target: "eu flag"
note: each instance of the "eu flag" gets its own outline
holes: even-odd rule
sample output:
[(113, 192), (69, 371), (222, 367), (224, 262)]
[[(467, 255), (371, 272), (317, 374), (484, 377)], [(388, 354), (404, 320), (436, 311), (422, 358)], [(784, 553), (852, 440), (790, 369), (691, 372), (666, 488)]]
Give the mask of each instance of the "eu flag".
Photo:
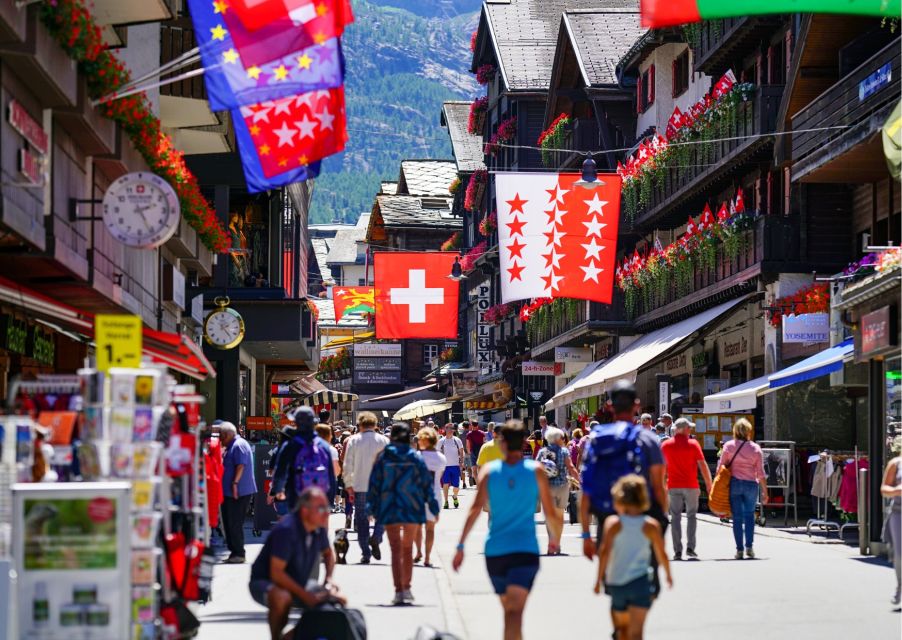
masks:
[(319, 174), (321, 162), (315, 162), (308, 165), (296, 165), (292, 168), (287, 168), (285, 172), (268, 176), (264, 172), (259, 153), (244, 118), (237, 112), (233, 112), (233, 123), (247, 185), (248, 191), (252, 193), (261, 192), (314, 178)]
[(319, 44), (289, 53), (261, 65), (245, 63), (235, 43), (223, 14), (229, 10), (228, 5), (218, 0), (188, 0), (202, 62), (211, 111), (222, 111), (321, 89), (330, 89), (342, 85), (344, 76), (344, 61), (339, 38), (331, 38)]

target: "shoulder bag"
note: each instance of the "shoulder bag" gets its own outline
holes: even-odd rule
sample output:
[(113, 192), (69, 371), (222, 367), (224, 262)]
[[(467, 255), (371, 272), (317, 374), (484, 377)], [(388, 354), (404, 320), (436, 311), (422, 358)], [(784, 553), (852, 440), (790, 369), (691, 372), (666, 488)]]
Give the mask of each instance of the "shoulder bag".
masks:
[(717, 472), (708, 499), (708, 506), (712, 513), (721, 517), (731, 517), (731, 512), (729, 494), (731, 475), (730, 467), (737, 456), (748, 441), (744, 440), (739, 446), (728, 463), (724, 463)]

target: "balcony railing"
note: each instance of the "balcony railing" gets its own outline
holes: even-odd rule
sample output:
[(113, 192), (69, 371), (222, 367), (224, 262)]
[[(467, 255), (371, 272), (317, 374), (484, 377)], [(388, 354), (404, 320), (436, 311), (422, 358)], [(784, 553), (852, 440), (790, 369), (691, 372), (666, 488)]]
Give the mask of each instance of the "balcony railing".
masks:
[(768, 16), (763, 17), (746, 16), (729, 18), (706, 20), (685, 29), (689, 42), (694, 52), (695, 70), (712, 75), (720, 75), (726, 71), (734, 60), (741, 60), (743, 56), (759, 45), (762, 38), (781, 24), (781, 18)]
[(655, 181), (646, 202), (640, 201), (636, 209), (634, 220), (640, 225), (652, 223), (662, 214), (674, 208), (703, 188), (709, 188), (712, 182), (722, 177), (739, 162), (751, 159), (753, 151), (772, 142), (772, 138), (760, 135), (774, 131), (777, 112), (784, 87), (780, 85), (765, 85), (757, 89), (751, 99), (739, 103), (731, 114), (726, 116), (721, 125), (712, 125), (715, 130), (712, 142), (687, 145), (678, 153), (673, 155), (670, 165), (664, 167), (661, 179)]
[[(197, 46), (192, 23), (189, 18), (178, 18), (161, 24), (160, 43), (160, 65), (164, 64), (193, 49)], [(207, 96), (203, 78), (199, 75), (178, 82), (162, 86), (160, 90), (162, 95), (205, 100)], [(194, 69), (199, 68), (199, 64), (180, 68), (176, 73), (181, 74)]]
[[(739, 251), (732, 257), (722, 243), (718, 244), (713, 266), (704, 267), (696, 262), (687, 284), (672, 277), (666, 287), (657, 290), (643, 289), (636, 293), (635, 307), (630, 309), (632, 317), (636, 317), (636, 325), (644, 325), (665, 319), (676, 311), (691, 309), (711, 298), (729, 293), (731, 289), (747, 286), (761, 273), (771, 271), (789, 263), (797, 263), (799, 254), (799, 221), (794, 218), (763, 215), (753, 221), (751, 228), (743, 231), (740, 237)], [(634, 306), (628, 302), (627, 307)]]
[(610, 323), (611, 328), (627, 323), (622, 293), (615, 288), (612, 304), (606, 304), (590, 301), (560, 299), (561, 308), (556, 310), (550, 306), (543, 309), (538, 317), (532, 319), (527, 325), (527, 331), (529, 336), (533, 354), (541, 353), (552, 347), (548, 343), (553, 341), (560, 342), (566, 341), (565, 334), (583, 326), (588, 332), (596, 323), (599, 329)]
[[(887, 113), (898, 101), (900, 89), (900, 43), (898, 38), (816, 98), (792, 117), (792, 135), (792, 180), (802, 180), (807, 176), (814, 182), (833, 182), (833, 178), (820, 180), (812, 174), (866, 140), (885, 123)], [(857, 171), (868, 170), (868, 162), (851, 161), (824, 173), (834, 173), (826, 177), (845, 178), (837, 181), (871, 182), (870, 175), (857, 175)], [(879, 173), (887, 175), (879, 150), (869, 153), (878, 164)]]

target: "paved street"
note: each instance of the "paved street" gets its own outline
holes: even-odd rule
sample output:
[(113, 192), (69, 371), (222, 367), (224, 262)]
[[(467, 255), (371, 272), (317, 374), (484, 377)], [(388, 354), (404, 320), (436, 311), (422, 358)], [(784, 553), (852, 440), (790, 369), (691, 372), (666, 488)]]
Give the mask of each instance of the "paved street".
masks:
[[(772, 528), (756, 539), (757, 561), (734, 561), (731, 530), (705, 515), (699, 526), (699, 561), (674, 563), (674, 587), (652, 609), (647, 626), (647, 637), (656, 639), (741, 638), (862, 638), (876, 640), (900, 638), (900, 616), (888, 605), (893, 585), (892, 569), (881, 561), (858, 556), (857, 548), (838, 544), (834, 535), (827, 540)], [(416, 607), (392, 607), (387, 604), (393, 596), (387, 546), (383, 545), (383, 561), (366, 566), (355, 565), (360, 553), (353, 540), (349, 566), (338, 566), (335, 579), (349, 597), (351, 605), (365, 612), (370, 640), (406, 640), (424, 623), (447, 630), (466, 640), (494, 640), (501, 637), (501, 610), (487, 577), (480, 547), (488, 521), (483, 517), (468, 542), (468, 558), (460, 574), (454, 574), (449, 565), (472, 491), (467, 490), (459, 511), (445, 511), (438, 528), (436, 568), (415, 568), (413, 584)], [(545, 558), (526, 613), (525, 634), (526, 638), (609, 638), (611, 630), (607, 599), (591, 593), (595, 568), (580, 556), (579, 527), (566, 525), (562, 557)], [(201, 609), (201, 640), (248, 640), (266, 637), (265, 611), (253, 602), (247, 592), (248, 566), (217, 565), (214, 577), (214, 601)], [(343, 516), (332, 516), (332, 529), (343, 525)], [(249, 562), (259, 550), (259, 544), (249, 545)]]

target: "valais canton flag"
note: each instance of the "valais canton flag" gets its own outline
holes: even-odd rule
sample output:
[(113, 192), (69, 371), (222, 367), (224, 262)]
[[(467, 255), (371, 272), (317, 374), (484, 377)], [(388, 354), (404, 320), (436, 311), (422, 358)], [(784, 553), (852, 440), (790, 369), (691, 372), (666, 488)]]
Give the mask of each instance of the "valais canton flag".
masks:
[(248, 106), (232, 111), (237, 130), (240, 123), (255, 150), (263, 176), (268, 179), (302, 167), (343, 150), (347, 139), (346, 120), (343, 87), (318, 91)]
[(259, 66), (288, 56), (292, 53), (312, 46), (324, 44), (327, 40), (341, 36), (345, 26), (353, 21), (353, 14), (349, 0), (284, 0), (285, 6), (281, 17), (257, 29), (250, 29), (244, 24), (231, 5), (239, 1), (247, 4), (247, 0), (216, 0), (217, 9), (227, 28), (244, 65), (249, 66), (255, 65)]
[(496, 184), (502, 303), (541, 297), (562, 297), (610, 303), (612, 298), (620, 204), (621, 178), (615, 174), (599, 174), (597, 186), (586, 188), (576, 184), (581, 174), (531, 173), (512, 173), (496, 172)]
[(332, 38), (319, 45), (315, 45), (289, 54), (262, 65), (245, 65), (234, 43), (222, 13), (217, 13), (221, 3), (211, 0), (188, 0), (203, 67), (211, 111), (220, 111), (320, 89), (336, 88), (344, 82), (344, 61), (339, 39)]

